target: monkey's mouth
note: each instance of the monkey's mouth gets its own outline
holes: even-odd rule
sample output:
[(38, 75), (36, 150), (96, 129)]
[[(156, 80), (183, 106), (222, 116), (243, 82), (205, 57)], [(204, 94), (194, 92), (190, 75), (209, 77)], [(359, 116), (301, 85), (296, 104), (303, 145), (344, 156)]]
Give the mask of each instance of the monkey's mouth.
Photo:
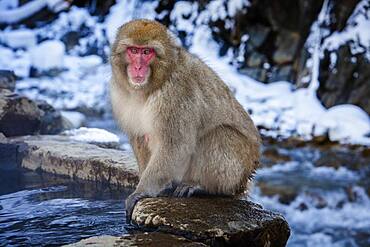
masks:
[(131, 77), (129, 81), (132, 86), (136, 89), (140, 89), (142, 88), (147, 84), (148, 80), (144, 77), (133, 77), (132, 79)]
[(144, 84), (145, 82), (145, 77), (134, 77), (133, 80), (134, 83), (137, 84)]

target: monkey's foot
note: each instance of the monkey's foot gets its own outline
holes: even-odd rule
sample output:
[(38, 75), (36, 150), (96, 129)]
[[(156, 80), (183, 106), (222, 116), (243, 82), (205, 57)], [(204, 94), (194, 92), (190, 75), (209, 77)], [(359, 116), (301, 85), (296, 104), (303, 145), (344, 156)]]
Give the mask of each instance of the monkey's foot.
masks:
[(177, 184), (173, 182), (168, 183), (159, 193), (158, 196), (165, 196), (165, 197), (173, 195), (174, 192), (177, 186)]
[(143, 193), (140, 193), (134, 192), (127, 198), (125, 202), (126, 210), (126, 220), (129, 224), (131, 221), (133, 210), (136, 204), (140, 199), (148, 197), (147, 196), (147, 195)]
[(180, 184), (179, 184), (173, 193), (173, 196), (178, 197), (190, 197), (194, 195), (198, 195), (205, 194), (207, 193), (199, 186), (197, 186), (189, 184), (182, 183)]

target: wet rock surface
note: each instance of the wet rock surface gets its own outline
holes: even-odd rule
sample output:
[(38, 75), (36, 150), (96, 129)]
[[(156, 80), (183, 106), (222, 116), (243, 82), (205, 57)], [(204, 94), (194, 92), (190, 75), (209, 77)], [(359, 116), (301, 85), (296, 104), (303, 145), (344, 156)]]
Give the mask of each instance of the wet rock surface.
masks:
[(138, 174), (136, 162), (131, 153), (119, 150), (102, 148), (92, 144), (78, 142), (69, 140), (67, 136), (25, 136), (27, 137), (13, 138), (11, 141), (12, 144), (26, 146), (22, 153), (23, 157), (20, 165), (25, 168), (33, 170), (39, 170), (53, 174), (64, 175), (73, 178), (79, 178), (87, 180), (111, 184), (120, 187), (134, 187), (138, 181)]
[(67, 245), (65, 247), (100, 246), (104, 247), (105, 246), (147, 246), (160, 247), (181, 246), (185, 247), (187, 246), (196, 247), (207, 246), (205, 244), (188, 240), (182, 237), (173, 235), (156, 232), (147, 232), (143, 233), (130, 234), (118, 237), (112, 236), (106, 236), (92, 237), (73, 244)]
[(134, 223), (142, 227), (183, 236), (196, 241), (200, 241), (212, 246), (285, 246), (290, 234), (289, 226), (283, 217), (279, 214), (265, 210), (260, 206), (251, 202), (226, 198), (218, 198), (149, 198), (139, 201), (134, 210), (132, 218)]

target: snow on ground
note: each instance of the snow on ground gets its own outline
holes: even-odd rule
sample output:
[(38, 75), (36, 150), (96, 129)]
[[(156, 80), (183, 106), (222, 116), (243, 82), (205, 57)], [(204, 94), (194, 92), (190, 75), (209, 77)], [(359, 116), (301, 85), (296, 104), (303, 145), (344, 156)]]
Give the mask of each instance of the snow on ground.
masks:
[(42, 42), (36, 46), (30, 49), (30, 53), (31, 63), (33, 67), (39, 71), (46, 71), (55, 68), (62, 68), (64, 64), (64, 58), (66, 49), (64, 43), (58, 40), (48, 40)]
[(120, 138), (116, 135), (112, 133), (102, 129), (81, 127), (82, 128), (65, 131), (64, 130), (63, 134), (68, 136), (72, 140), (84, 142), (105, 143), (118, 143)]
[[(317, 82), (314, 75), (310, 87), (306, 89), (293, 90), (291, 83), (282, 81), (270, 84), (263, 84), (244, 75), (239, 74), (237, 70), (229, 64), (231, 56), (218, 57), (219, 46), (211, 37), (211, 33), (206, 23), (211, 18), (223, 18), (222, 8), (216, 4), (224, 1), (217, 1), (209, 5), (209, 9), (202, 11), (195, 24), (193, 18), (184, 18), (184, 12), (195, 12), (199, 4), (181, 1), (176, 3), (171, 19), (177, 23), (177, 29), (183, 29), (190, 34), (187, 38), (190, 45), (190, 51), (200, 57), (219, 74), (235, 93), (236, 97), (245, 108), (251, 112), (251, 117), (257, 125), (263, 128), (262, 134), (276, 137), (297, 136), (307, 140), (319, 135), (328, 135), (330, 140), (346, 143), (370, 145), (370, 119), (360, 108), (350, 105), (339, 105), (326, 110), (317, 99), (315, 91)], [(56, 21), (45, 27), (33, 30), (37, 35), (46, 38), (60, 39), (69, 30), (78, 31), (82, 24), (95, 30), (93, 35), (82, 38), (79, 45), (64, 55), (62, 60), (59, 53), (53, 61), (58, 60), (57, 65), (63, 64), (65, 71), (55, 77), (28, 78), (30, 67), (45, 67), (48, 63), (41, 62), (39, 56), (34, 57), (30, 51), (38, 48), (26, 48), (34, 45), (30, 34), (29, 41), (19, 44), (19, 39), (11, 38), (13, 30), (5, 30), (0, 32), (1, 40), (13, 49), (0, 45), (0, 67), (4, 69), (14, 69), (18, 76), (25, 77), (17, 83), (17, 90), (32, 98), (43, 99), (60, 109), (73, 110), (84, 108), (103, 113), (107, 108), (107, 85), (110, 75), (110, 68), (99, 57), (94, 55), (82, 57), (78, 55), (86, 50), (90, 41), (102, 45), (106, 51), (109, 46), (103, 45), (107, 38), (103, 35), (106, 29), (108, 38), (111, 42), (118, 26), (124, 22), (136, 17), (154, 18), (154, 10), (155, 4), (151, 2), (145, 2), (139, 6), (138, 1), (132, 0), (126, 1), (122, 0), (112, 7), (110, 13), (106, 18), (105, 22), (99, 23), (95, 17), (91, 17), (86, 10), (73, 7), (68, 13), (62, 13)], [(239, 8), (243, 5), (248, 5), (248, 1), (232, 1), (234, 7)], [(41, 56), (47, 57), (44, 48)], [(312, 66), (318, 66), (318, 59)], [(16, 49), (21, 46), (26, 49)], [(27, 32), (31, 30), (22, 30)]]
[(66, 56), (64, 58), (65, 64), (72, 66), (65, 72), (54, 78), (45, 77), (37, 78), (26, 78), (17, 82), (17, 91), (31, 98), (45, 100), (58, 109), (69, 110), (76, 110), (100, 112), (104, 112), (108, 104), (107, 95), (107, 86), (110, 76), (110, 65), (102, 64), (100, 58), (94, 55), (82, 57)]

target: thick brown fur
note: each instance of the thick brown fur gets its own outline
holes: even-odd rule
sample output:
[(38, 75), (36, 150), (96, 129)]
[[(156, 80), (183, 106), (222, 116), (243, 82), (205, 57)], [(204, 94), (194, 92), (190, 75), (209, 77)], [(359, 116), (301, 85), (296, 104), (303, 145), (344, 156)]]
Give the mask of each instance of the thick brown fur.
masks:
[[(176, 184), (199, 188), (211, 194), (238, 195), (244, 192), (247, 188), (248, 183), (259, 163), (259, 156), (260, 136), (251, 119), (219, 76), (203, 62), (180, 46), (164, 26), (158, 22), (146, 20), (134, 20), (123, 25), (119, 30), (113, 47), (111, 60), (112, 68), (111, 93), (112, 106), (115, 116), (123, 130), (128, 134), (139, 164), (140, 176), (140, 181), (134, 194), (139, 194), (143, 196), (157, 196), (170, 184)], [(124, 57), (125, 49), (131, 45), (143, 45), (155, 48), (157, 56), (150, 66), (151, 72), (148, 84), (142, 88), (134, 88), (129, 84), (126, 70), (127, 62)], [(145, 141), (144, 135), (149, 135), (149, 141)]]

